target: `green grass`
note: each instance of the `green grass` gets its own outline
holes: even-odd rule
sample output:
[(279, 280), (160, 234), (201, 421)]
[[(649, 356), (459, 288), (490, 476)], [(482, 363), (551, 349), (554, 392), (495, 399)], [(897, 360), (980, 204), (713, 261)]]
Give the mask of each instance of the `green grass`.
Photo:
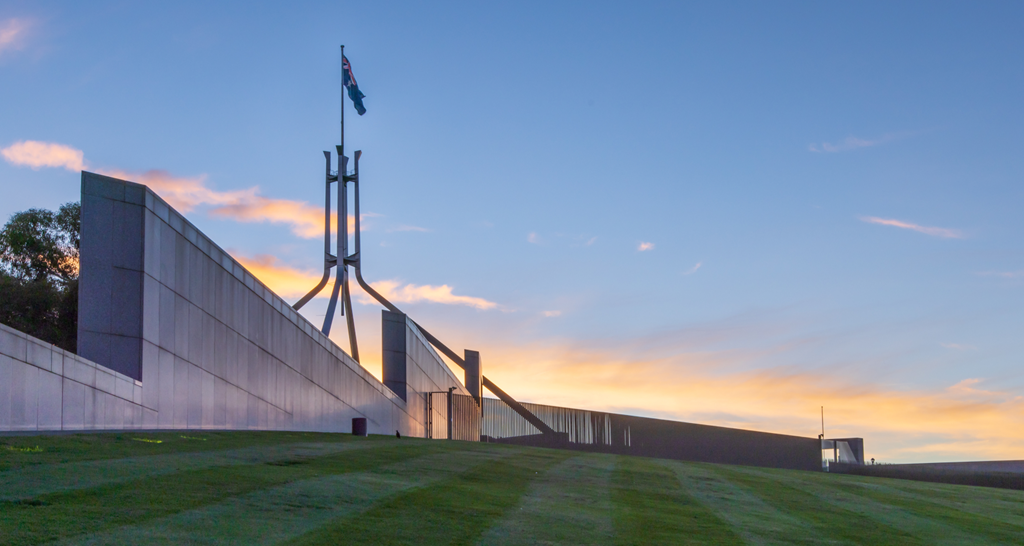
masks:
[(487, 444), (306, 433), (180, 432), (0, 437), (0, 544), (528, 544), (1024, 544), (1024, 492), (853, 476), (705, 464)]

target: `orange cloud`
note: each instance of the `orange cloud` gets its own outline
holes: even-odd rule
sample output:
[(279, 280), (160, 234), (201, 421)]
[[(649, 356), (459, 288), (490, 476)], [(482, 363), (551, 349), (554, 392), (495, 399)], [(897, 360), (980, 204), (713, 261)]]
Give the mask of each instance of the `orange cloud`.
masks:
[[(97, 169), (97, 173), (143, 184), (149, 187), (173, 207), (183, 213), (188, 212), (200, 206), (209, 206), (211, 215), (241, 222), (269, 222), (289, 225), (293, 233), (304, 238), (317, 238), (323, 234), (323, 208), (301, 201), (270, 198), (260, 195), (256, 186), (240, 190), (218, 191), (207, 187), (206, 175), (187, 177), (175, 176), (164, 170), (152, 170), (141, 172), (131, 172), (115, 169)], [(29, 167), (37, 170), (41, 168), (62, 168), (72, 171), (80, 171), (87, 168), (82, 151), (63, 144), (37, 141), (20, 141), (0, 151), (6, 161), (14, 165)], [(349, 233), (354, 233), (355, 219), (351, 214), (348, 218)], [(363, 231), (367, 229), (364, 219), (378, 215), (364, 212), (361, 216)], [(337, 226), (337, 214), (332, 212), (331, 226), (333, 231)]]
[(25, 19), (12, 18), (0, 23), (0, 54), (8, 50), (20, 49), (23, 45), (27, 31), (31, 26), (31, 22)]
[(651, 242), (641, 242), (638, 247), (638, 251), (646, 251), (654, 249), (655, 245)]
[[(257, 278), (277, 294), (286, 298), (303, 296), (322, 278), (322, 271), (304, 270), (292, 267), (269, 255), (258, 255), (253, 257), (233, 256)], [(449, 285), (434, 286), (428, 285), (402, 284), (392, 279), (371, 283), (371, 286), (387, 299), (395, 303), (412, 303), (427, 302), (467, 306), (485, 310), (497, 308), (499, 304), (480, 298), (452, 294), (453, 289)], [(353, 278), (350, 284), (353, 294), (361, 304), (376, 304), (376, 300), (361, 290)], [(321, 297), (327, 297), (330, 292), (326, 289), (321, 293)]]
[[(233, 254), (234, 258), (259, 280), (274, 292), (283, 298), (300, 298), (310, 291), (322, 278), (322, 272), (300, 269), (288, 266), (275, 257), (268, 255), (258, 255), (251, 257), (242, 256)], [(330, 295), (329, 291), (320, 293), (324, 295)]]
[[(62, 168), (72, 171), (81, 171), (84, 167), (83, 152), (63, 144), (37, 141), (27, 140), (17, 142), (0, 151), (6, 161), (16, 166), (31, 167), (34, 171), (44, 167), (51, 168)], [(2, 31), (0, 31), (0, 42), (2, 42)]]
[[(176, 177), (165, 171), (153, 170), (140, 173), (132, 173), (115, 170), (97, 170), (102, 174), (133, 181), (147, 185), (176, 209), (182, 212), (188, 212), (199, 206), (212, 206), (209, 213), (216, 217), (226, 218), (241, 222), (266, 222), (288, 224), (294, 234), (304, 238), (315, 238), (323, 235), (324, 208), (300, 201), (270, 198), (259, 195), (259, 187), (223, 192), (207, 188), (205, 175), (194, 177)], [(337, 226), (337, 214), (332, 212), (332, 230)], [(350, 216), (348, 223), (350, 231), (354, 230), (354, 218)]]
[[(394, 303), (411, 303), (428, 302), (452, 305), (462, 305), (484, 310), (497, 308), (498, 304), (482, 298), (452, 294), (453, 288), (447, 285), (436, 286), (428, 285), (403, 284), (394, 280), (385, 280), (369, 284), (388, 300)], [(361, 303), (368, 304), (377, 303), (372, 297), (357, 288), (352, 291)]]
[(519, 400), (740, 428), (815, 437), (820, 431), (819, 405), (825, 407), (826, 434), (831, 437), (864, 437), (869, 456), (888, 462), (942, 460), (1014, 459), (1024, 450), (1024, 398), (1012, 392), (981, 388), (982, 381), (975, 378), (937, 389), (899, 389), (837, 376), (827, 371), (803, 371), (785, 367), (738, 370), (739, 366), (750, 366), (778, 348), (761, 351), (703, 351), (696, 347), (675, 348), (675, 354), (654, 358), (635, 348), (649, 344), (650, 340), (607, 342), (559, 342), (510, 345), (505, 340), (494, 343), (476, 343), (488, 365), (484, 373)]
[(961, 239), (965, 237), (959, 230), (934, 227), (928, 227), (893, 219), (886, 219), (875, 217), (861, 217), (860, 219), (864, 222), (907, 229), (933, 236), (945, 238), (956, 238)]

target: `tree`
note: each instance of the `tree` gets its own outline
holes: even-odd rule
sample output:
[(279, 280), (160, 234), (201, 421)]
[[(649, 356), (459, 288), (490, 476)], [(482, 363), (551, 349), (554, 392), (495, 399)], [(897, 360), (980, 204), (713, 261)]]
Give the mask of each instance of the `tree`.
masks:
[(32, 209), (14, 214), (0, 233), (0, 322), (72, 352), (76, 351), (78, 281), (81, 207), (79, 203), (66, 203), (56, 212), (40, 209)]

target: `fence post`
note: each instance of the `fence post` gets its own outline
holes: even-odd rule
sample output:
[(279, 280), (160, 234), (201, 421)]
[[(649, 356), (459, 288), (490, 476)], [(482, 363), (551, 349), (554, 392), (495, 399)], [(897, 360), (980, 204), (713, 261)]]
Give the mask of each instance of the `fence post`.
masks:
[(453, 393), (454, 387), (449, 387), (447, 394), (447, 439), (449, 440), (453, 439), (453, 417), (454, 413), (453, 402)]

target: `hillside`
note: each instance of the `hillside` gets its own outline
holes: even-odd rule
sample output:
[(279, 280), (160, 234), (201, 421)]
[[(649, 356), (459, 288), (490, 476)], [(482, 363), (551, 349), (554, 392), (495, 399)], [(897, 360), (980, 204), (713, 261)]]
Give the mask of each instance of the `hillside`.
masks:
[(475, 443), (306, 433), (179, 432), (0, 437), (0, 544), (78, 543), (101, 544), (547, 544), (951, 544), (1024, 543), (1024, 492), (805, 472), (704, 464)]

